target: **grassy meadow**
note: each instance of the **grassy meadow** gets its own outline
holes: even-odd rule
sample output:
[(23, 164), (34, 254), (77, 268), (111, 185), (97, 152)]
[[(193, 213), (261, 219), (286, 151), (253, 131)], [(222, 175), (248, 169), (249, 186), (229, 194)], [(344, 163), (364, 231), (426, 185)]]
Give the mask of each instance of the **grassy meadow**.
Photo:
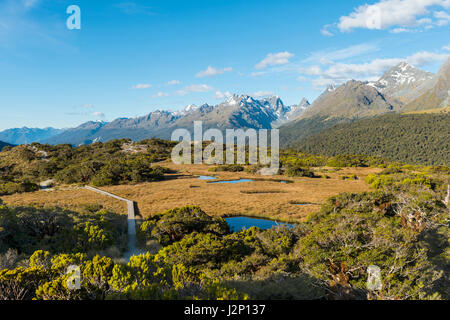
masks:
[[(210, 216), (249, 216), (262, 217), (289, 222), (296, 222), (301, 220), (310, 213), (317, 211), (325, 200), (342, 192), (357, 193), (368, 191), (370, 186), (364, 182), (365, 176), (382, 171), (377, 168), (343, 168), (339, 170), (324, 167), (313, 169), (318, 176), (327, 174), (328, 178), (287, 177), (281, 175), (265, 177), (245, 172), (210, 172), (211, 165), (177, 165), (170, 162), (165, 162), (160, 164), (178, 173), (166, 175), (166, 179), (162, 181), (123, 185), (101, 187), (106, 191), (137, 202), (140, 214), (144, 219), (161, 212), (186, 205), (200, 206)], [(76, 211), (83, 207), (97, 204), (111, 211), (116, 212), (126, 213), (125, 205), (121, 202), (78, 187), (72, 187), (67, 186), (53, 189), (21, 194), (17, 194), (1, 197), (7, 205), (17, 206), (59, 207)], [(210, 182), (225, 180), (236, 180), (241, 179), (251, 179), (255, 181), (233, 184), (215, 184)], [(215, 176), (218, 180), (198, 180), (199, 175)], [(358, 179), (344, 180), (343, 177), (355, 175)], [(282, 183), (278, 181), (286, 181), (289, 183)], [(297, 205), (301, 203), (309, 205)]]

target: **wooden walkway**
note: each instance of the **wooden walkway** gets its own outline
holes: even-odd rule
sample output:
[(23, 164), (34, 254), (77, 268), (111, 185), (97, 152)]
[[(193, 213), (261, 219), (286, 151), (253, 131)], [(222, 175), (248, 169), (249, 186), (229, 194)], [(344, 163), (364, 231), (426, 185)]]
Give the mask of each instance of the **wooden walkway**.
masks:
[(129, 262), (130, 257), (134, 255), (142, 253), (142, 251), (137, 248), (136, 227), (136, 207), (135, 202), (121, 197), (105, 191), (89, 186), (85, 186), (85, 188), (94, 192), (123, 201), (127, 203), (128, 217), (128, 251), (124, 254), (124, 258)]

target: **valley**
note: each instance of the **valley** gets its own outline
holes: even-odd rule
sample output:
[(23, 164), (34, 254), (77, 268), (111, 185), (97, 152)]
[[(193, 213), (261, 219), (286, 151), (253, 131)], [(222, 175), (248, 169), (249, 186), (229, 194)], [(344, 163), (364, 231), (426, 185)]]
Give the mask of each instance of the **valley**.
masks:
[[(450, 13), (450, 0), (258, 1), (153, 1), (147, 0), (79, 1), (74, 5), (61, 0), (0, 0), (0, 102), (2, 113), (0, 117), (0, 307), (3, 315), (9, 304), (15, 317), (23, 310), (60, 315), (58, 300), (64, 312), (87, 314), (83, 305), (99, 303), (99, 314), (137, 311), (179, 320), (187, 317), (281, 319), (311, 311), (332, 318), (357, 313), (338, 301), (419, 301), (418, 308), (424, 309), (425, 301), (440, 300), (443, 307), (450, 298)], [(367, 314), (390, 314), (377, 303), (364, 303)], [(415, 312), (413, 302), (400, 312)], [(122, 307), (124, 301), (131, 301), (131, 308)]]
[[(278, 176), (264, 177), (243, 172), (236, 173), (222, 172), (213, 174), (217, 178), (214, 182), (223, 180), (254, 179), (254, 181), (236, 184), (216, 184), (206, 180), (199, 180), (198, 176), (212, 174), (209, 170), (212, 166), (202, 165), (177, 165), (167, 162), (159, 164), (176, 172), (175, 174), (167, 174), (165, 180), (157, 182), (150, 182), (133, 185), (110, 186), (102, 187), (103, 190), (134, 201), (137, 203), (141, 217), (146, 218), (171, 209), (188, 205), (193, 206), (200, 206), (208, 215), (220, 217), (237, 216), (248, 216), (259, 217), (288, 222), (296, 222), (301, 221), (309, 214), (318, 210), (325, 200), (342, 192), (357, 193), (369, 191), (369, 187), (364, 181), (367, 175), (379, 172), (383, 169), (371, 168), (344, 168), (336, 172), (329, 172), (332, 168), (312, 168), (318, 175), (325, 174), (330, 178), (305, 178)], [(79, 187), (62, 186), (51, 190), (46, 190), (30, 193), (18, 194), (1, 197), (7, 205), (16, 206), (59, 207), (71, 210), (97, 204), (118, 213), (125, 213), (122, 203), (92, 194)], [(359, 180), (342, 180), (342, 176), (356, 175)], [(307, 206), (299, 206), (295, 203), (312, 203)], [(286, 180), (290, 183), (280, 183), (279, 180)]]
[[(248, 95), (230, 95), (219, 105), (191, 105), (179, 111), (154, 111), (142, 117), (117, 119), (111, 122), (93, 121), (65, 130), (13, 128), (0, 133), (0, 189), (0, 299), (11, 300), (199, 299), (203, 300), (284, 299), (448, 299), (448, 256), (450, 171), (449, 166), (450, 117), (448, 113), (449, 61), (435, 74), (423, 71), (403, 62), (389, 70), (377, 81), (348, 81), (338, 86), (331, 85), (311, 104), (305, 98), (298, 104), (288, 106), (277, 96), (256, 99)], [(248, 148), (243, 162), (224, 165), (174, 164), (171, 153), (178, 142), (168, 140), (175, 129), (192, 127), (194, 121), (201, 121), (204, 129), (279, 129), (281, 145), (278, 170), (275, 175), (266, 176), (268, 166), (250, 161)], [(75, 263), (82, 274), (80, 291), (69, 290), (65, 270)], [(383, 287), (376, 292), (367, 286), (368, 266), (380, 267), (383, 279)], [(211, 142), (203, 141), (202, 152)]]

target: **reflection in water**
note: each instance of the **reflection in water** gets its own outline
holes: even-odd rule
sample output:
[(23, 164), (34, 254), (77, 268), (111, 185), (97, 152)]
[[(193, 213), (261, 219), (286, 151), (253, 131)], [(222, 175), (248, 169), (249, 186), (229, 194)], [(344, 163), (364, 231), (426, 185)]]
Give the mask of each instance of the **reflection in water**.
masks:
[(232, 232), (239, 232), (245, 229), (248, 229), (252, 227), (257, 227), (264, 230), (270, 229), (277, 226), (286, 226), (291, 228), (294, 227), (292, 224), (283, 223), (271, 220), (255, 218), (245, 217), (232, 217), (225, 219), (230, 228)]
[(218, 179), (216, 177), (208, 176), (199, 176), (198, 179), (201, 180), (214, 180)]
[(249, 182), (253, 182), (255, 180), (247, 179), (238, 179), (240, 180), (235, 180), (223, 181), (211, 182), (214, 184), (221, 184), (228, 183), (232, 184), (239, 183)]

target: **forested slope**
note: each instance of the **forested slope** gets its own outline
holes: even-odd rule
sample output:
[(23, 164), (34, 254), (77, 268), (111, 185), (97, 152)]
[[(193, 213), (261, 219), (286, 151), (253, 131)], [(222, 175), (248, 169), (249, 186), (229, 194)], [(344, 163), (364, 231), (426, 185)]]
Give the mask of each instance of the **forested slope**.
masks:
[(419, 164), (444, 164), (448, 165), (450, 157), (450, 114), (412, 114), (408, 115), (390, 114), (347, 124), (339, 124), (335, 126), (295, 144), (295, 148), (307, 153), (326, 155), (332, 156), (342, 154), (361, 154), (381, 157), (396, 161)]

